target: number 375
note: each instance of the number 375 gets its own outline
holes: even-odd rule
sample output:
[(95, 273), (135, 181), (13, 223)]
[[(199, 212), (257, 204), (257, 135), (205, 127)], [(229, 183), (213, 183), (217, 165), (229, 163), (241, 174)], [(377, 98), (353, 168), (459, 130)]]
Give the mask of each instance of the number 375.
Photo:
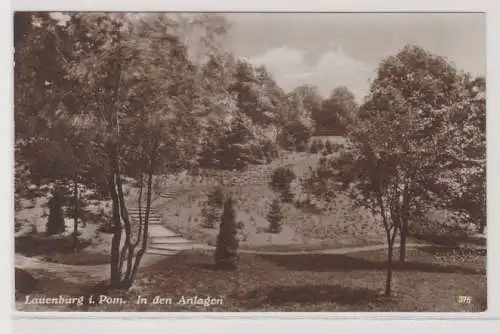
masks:
[(458, 299), (458, 303), (461, 304), (469, 304), (473, 301), (472, 300), (471, 296), (459, 296)]

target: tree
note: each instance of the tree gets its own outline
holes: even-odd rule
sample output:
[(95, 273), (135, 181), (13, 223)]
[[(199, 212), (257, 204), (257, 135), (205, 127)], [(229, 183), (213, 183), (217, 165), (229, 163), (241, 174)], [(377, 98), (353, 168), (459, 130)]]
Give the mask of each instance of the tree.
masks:
[(340, 86), (335, 88), (330, 95), (330, 97), (322, 101), (322, 105), (318, 112), (314, 114), (314, 119), (316, 126), (315, 135), (342, 135), (345, 131), (342, 125), (344, 117), (350, 118), (355, 116), (357, 107), (357, 104), (355, 100), (355, 96), (351, 93), (347, 87)]
[(288, 108), (286, 118), (287, 123), (296, 121), (305, 125), (312, 133), (316, 125), (315, 118), (321, 111), (323, 100), (316, 87), (309, 85), (303, 85), (296, 88), (287, 95)]
[(319, 152), (319, 140), (315, 139), (314, 138), (311, 142), (310, 147), (310, 153), (315, 154)]
[[(89, 157), (84, 134), (78, 128), (73, 126), (73, 114), (67, 110), (69, 99), (68, 88), (73, 84), (65, 75), (64, 63), (70, 55), (68, 44), (70, 37), (66, 29), (46, 13), (16, 13), (16, 26), (15, 59), (16, 63), (15, 70), (16, 166), (19, 162), (29, 169), (31, 181), (38, 184), (50, 182), (65, 185), (73, 184), (73, 204), (74, 232), (74, 246), (76, 247), (78, 227), (78, 209), (75, 204), (79, 203), (77, 188), (79, 183), (84, 183), (89, 186), (98, 186), (102, 181), (98, 172), (100, 166), (93, 165), (94, 160)], [(44, 49), (47, 45), (51, 50)]]
[(322, 100), (316, 88), (312, 86), (305, 85), (296, 88), (286, 96), (286, 103), (282, 110), (281, 114), (279, 134), (278, 140), (281, 146), (289, 150), (304, 151), (314, 131), (314, 123), (312, 115), (320, 109)]
[(54, 189), (52, 198), (49, 201), (49, 213), (48, 220), (46, 226), (46, 233), (49, 235), (59, 234), (65, 232), (65, 224), (63, 210), (64, 200), (64, 196), (61, 188)]
[(272, 190), (280, 194), (281, 197), (284, 202), (291, 202), (293, 199), (293, 194), (291, 191), (291, 183), (296, 179), (296, 175), (291, 167), (277, 167), (273, 172), (271, 176), (271, 180), (269, 181), (269, 185)]
[(318, 167), (308, 179), (308, 191), (328, 201), (341, 193), (347, 192), (357, 205), (369, 208), (384, 226), (388, 247), (387, 273), (385, 295), (391, 295), (393, 245), (397, 234), (401, 230), (401, 247), (400, 260), (404, 261), (408, 222), (412, 219), (416, 220), (427, 212), (428, 208), (445, 206), (448, 200), (444, 190), (449, 174), (455, 172), (459, 166), (453, 154), (457, 147), (454, 135), (458, 133), (450, 120), (462, 114), (468, 104), (464, 88), (465, 76), (461, 75), (441, 57), (435, 56), (418, 47), (407, 46), (394, 57), (390, 57), (380, 64), (377, 78), (372, 85), (369, 96), (358, 117), (346, 119), (343, 125), (346, 129), (347, 143), (337, 156), (321, 159)]
[(325, 150), (327, 154), (328, 155), (333, 154), (333, 146), (330, 140), (326, 140), (325, 145)]
[[(67, 93), (73, 100), (67, 102), (68, 110), (70, 102), (84, 110), (78, 115), (75, 125), (86, 132), (88, 146), (93, 148), (101, 159), (101, 168), (105, 174), (112, 203), (113, 238), (111, 247), (110, 284), (111, 289), (128, 289), (131, 285), (146, 249), (152, 196), (152, 175), (159, 170), (167, 174), (187, 167), (193, 161), (195, 137), (197, 131), (195, 116), (191, 114), (194, 96), (194, 70), (187, 57), (185, 48), (177, 38), (171, 21), (163, 14), (148, 14), (140, 20), (133, 20), (124, 14), (93, 14), (73, 14), (67, 28), (72, 38), (70, 55), (65, 63), (67, 75), (78, 89)], [(133, 170), (138, 181), (139, 189), (136, 200), (139, 207), (139, 224), (132, 224), (128, 214), (130, 200), (126, 200), (123, 189), (124, 167), (128, 164), (129, 158), (139, 162)]]
[(281, 232), (284, 219), (283, 213), (282, 213), (279, 200), (275, 198), (271, 204), (267, 217), (268, 222), (269, 220), (269, 226), (268, 231), (271, 233), (277, 233)]
[(318, 152), (323, 150), (324, 148), (324, 144), (322, 140), (320, 139), (318, 139), (317, 142), (317, 150)]
[(261, 163), (273, 157), (274, 149), (270, 144), (274, 139), (274, 129), (279, 118), (278, 114), (281, 95), (279, 88), (264, 68), (256, 68), (245, 62), (236, 62), (230, 55), (218, 55), (210, 57), (206, 63), (202, 64), (202, 69), (204, 80), (199, 84), (197, 109), (204, 119), (199, 136), (203, 147), (200, 154), (199, 165), (203, 168), (216, 168), (228, 170), (236, 169), (241, 170), (251, 163)]
[(280, 108), (285, 102), (285, 95), (268, 72), (265, 67), (255, 67), (251, 64), (243, 60), (238, 60), (236, 66), (233, 83), (230, 87), (230, 92), (236, 95), (238, 110), (249, 117), (254, 124), (266, 127), (279, 121), (280, 117)]
[(469, 95), (468, 104), (463, 108), (461, 113), (456, 113), (453, 119), (453, 126), (456, 132), (455, 137), (457, 149), (454, 153), (454, 159), (461, 167), (458, 172), (450, 175), (452, 181), (447, 183), (447, 192), (450, 200), (448, 208), (455, 212), (459, 220), (476, 224), (479, 233), (483, 233), (486, 225), (486, 156), (486, 82), (482, 76), (469, 81), (468, 86)]
[(65, 83), (63, 62), (57, 51), (61, 49), (65, 39), (64, 29), (51, 19), (48, 13), (39, 12), (35, 13), (16, 13), (14, 20), (15, 31), (14, 70), (14, 114), (16, 141), (16, 145), (36, 140), (40, 132), (45, 130), (50, 125), (50, 121), (58, 111), (58, 107), (60, 100), (56, 97), (60, 86)]
[(312, 130), (303, 123), (297, 120), (294, 120), (290, 122), (285, 124), (280, 132), (278, 140), (280, 144), (283, 148), (300, 152), (305, 150), (310, 139), (312, 135)]
[(216, 248), (214, 256), (216, 265), (223, 269), (235, 269), (237, 266), (237, 253), (239, 245), (237, 238), (238, 231), (235, 212), (233, 206), (233, 201), (231, 197), (228, 197), (225, 202), (218, 234)]
[[(462, 137), (454, 130), (453, 119), (462, 114), (465, 107), (470, 104), (466, 87), (468, 79), (467, 75), (460, 73), (442, 57), (431, 54), (418, 46), (408, 45), (395, 56), (389, 57), (382, 62), (378, 70), (378, 75), (371, 88), (369, 97), (360, 112), (360, 117), (367, 121), (386, 122), (394, 129), (386, 132), (388, 147), (384, 150), (401, 175), (401, 183), (397, 186), (406, 190), (402, 195), (409, 204), (404, 208), (400, 223), (400, 261), (404, 262), (409, 222), (425, 214), (428, 208), (448, 206), (443, 189), (444, 185), (443, 178), (445, 174), (455, 174), (459, 167), (453, 156), (459, 145), (457, 136)], [(419, 207), (411, 207), (417, 203)]]

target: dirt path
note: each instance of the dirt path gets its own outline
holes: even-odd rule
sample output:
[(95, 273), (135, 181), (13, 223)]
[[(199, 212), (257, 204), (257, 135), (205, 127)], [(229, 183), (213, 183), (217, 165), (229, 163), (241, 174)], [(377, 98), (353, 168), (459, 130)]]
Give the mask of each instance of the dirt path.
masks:
[[(81, 283), (83, 279), (99, 282), (108, 279), (110, 274), (110, 264), (92, 265), (69, 265), (45, 261), (34, 257), (27, 257), (20, 254), (15, 254), (15, 267), (20, 269), (42, 271), (47, 271), (64, 280), (76, 283)], [(141, 267), (145, 267), (153, 264), (163, 259), (164, 256), (149, 254), (145, 254), (141, 262)]]
[[(66, 280), (70, 281), (81, 282), (82, 278), (100, 281), (109, 278), (109, 264), (95, 265), (70, 265), (48, 262), (37, 258), (24, 256), (20, 254), (15, 254), (15, 266), (22, 269), (43, 270), (48, 271)], [(314, 250), (292, 251), (270, 251), (250, 250), (240, 249), (239, 254), (274, 255), (293, 255), (316, 254), (346, 254), (359, 252), (372, 251), (387, 249), (387, 243), (380, 245), (375, 245)], [(189, 248), (183, 247), (179, 239), (186, 241), (186, 243), (192, 242), (179, 236), (175, 236), (176, 233), (162, 225), (156, 225), (156, 229), (151, 229), (150, 238), (161, 237), (165, 235), (173, 235), (176, 239), (176, 243), (166, 243), (168, 247), (178, 253)], [(143, 258), (141, 264), (142, 268), (147, 267), (165, 258), (167, 255), (152, 254), (146, 253)], [(408, 243), (407, 248), (436, 247), (448, 247), (427, 243)], [(194, 244), (191, 249), (202, 249), (208, 251), (212, 250), (216, 247), (200, 244)], [(485, 249), (487, 247), (480, 246), (476, 248)], [(398, 248), (397, 244), (393, 247)]]

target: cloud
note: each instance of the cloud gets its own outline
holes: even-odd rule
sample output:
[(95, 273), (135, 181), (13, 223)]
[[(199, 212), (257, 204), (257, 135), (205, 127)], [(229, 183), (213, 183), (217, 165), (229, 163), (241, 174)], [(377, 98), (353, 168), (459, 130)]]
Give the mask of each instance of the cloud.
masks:
[(70, 16), (66, 14), (59, 12), (51, 12), (49, 15), (52, 19), (58, 21), (58, 23), (57, 24), (61, 26), (65, 26), (68, 21), (70, 20)]
[(251, 63), (258, 65), (265, 65), (272, 74), (280, 86), (289, 91), (300, 85), (309, 84), (316, 86), (321, 94), (326, 97), (336, 86), (347, 86), (356, 96), (358, 100), (361, 100), (367, 92), (369, 87), (369, 81), (373, 76), (374, 72), (374, 68), (350, 56), (340, 46), (321, 53), (314, 64), (307, 64), (305, 52), (287, 47), (274, 48), (259, 56), (248, 59)]

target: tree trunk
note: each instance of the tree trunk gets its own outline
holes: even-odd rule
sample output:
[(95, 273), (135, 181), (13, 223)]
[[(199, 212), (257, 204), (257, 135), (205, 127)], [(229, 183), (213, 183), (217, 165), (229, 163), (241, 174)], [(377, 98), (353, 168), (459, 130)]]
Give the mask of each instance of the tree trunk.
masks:
[(400, 228), (400, 245), (399, 262), (404, 264), (406, 257), (406, 249), (407, 239), (409, 231), (409, 217), (410, 195), (410, 185), (407, 181), (404, 186), (403, 195), (403, 200), (400, 217), (401, 221)]
[(75, 177), (74, 184), (74, 193), (73, 191), (74, 197), (74, 221), (73, 242), (73, 249), (77, 249), (78, 235), (78, 221), (79, 207), (79, 203), (78, 184), (76, 179)]
[(405, 261), (406, 255), (406, 248), (408, 232), (408, 221), (404, 218), (401, 225), (400, 238), (399, 261), (402, 263), (406, 262)]
[(486, 219), (480, 219), (480, 223), (478, 231), (480, 234), (484, 234), (485, 229), (486, 225)]
[(113, 173), (110, 179), (110, 193), (112, 200), (112, 208), (113, 212), (112, 221), (114, 233), (112, 239), (110, 259), (110, 287), (116, 289), (120, 288), (121, 275), (119, 261), (120, 263), (120, 245), (122, 236), (122, 232), (120, 212), (119, 203), (115, 180), (116, 174)]
[[(129, 277), (125, 283), (127, 289), (130, 288), (134, 280), (141, 261), (146, 251), (148, 243), (149, 215), (151, 210), (152, 192), (152, 188), (153, 174), (156, 166), (155, 165), (156, 160), (152, 158), (148, 171), (147, 189), (146, 198), (146, 209), (143, 230), (143, 235), (141, 247), (137, 253), (133, 267)], [(155, 155), (156, 150), (152, 151)]]
[(385, 291), (384, 295), (388, 298), (391, 294), (392, 274), (392, 266), (393, 248), (394, 238), (389, 237), (388, 240), (388, 251), (387, 270), (387, 274), (385, 287)]

